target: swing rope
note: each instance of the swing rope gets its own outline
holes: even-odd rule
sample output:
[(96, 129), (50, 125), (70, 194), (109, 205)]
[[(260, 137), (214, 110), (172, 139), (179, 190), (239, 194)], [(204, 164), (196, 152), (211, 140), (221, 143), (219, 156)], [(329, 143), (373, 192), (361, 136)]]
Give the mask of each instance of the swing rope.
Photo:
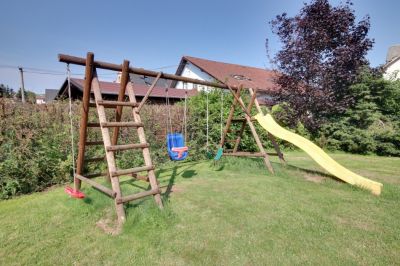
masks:
[(73, 173), (74, 177), (76, 173), (75, 162), (75, 149), (74, 136), (73, 119), (72, 106), (72, 102), (71, 83), (70, 79), (71, 73), (70, 68), (68, 63), (67, 66), (67, 80), (68, 86), (69, 106), (69, 113), (70, 127), (71, 141), (72, 161), (72, 165)]
[[(69, 107), (69, 113), (70, 127), (71, 143), (72, 161), (73, 177), (75, 178), (76, 171), (75, 164), (75, 148), (74, 139), (73, 118), (72, 106), (71, 79), (70, 81), (71, 72), (69, 66), (69, 64), (67, 64), (67, 79), (68, 87)], [(81, 199), (85, 198), (85, 194), (82, 192), (78, 190), (76, 190), (68, 186), (66, 186), (64, 191), (69, 195), (74, 198)]]
[(209, 151), (209, 99), (208, 92), (206, 92), (206, 139), (207, 137), (206, 142), (206, 150), (208, 154)]

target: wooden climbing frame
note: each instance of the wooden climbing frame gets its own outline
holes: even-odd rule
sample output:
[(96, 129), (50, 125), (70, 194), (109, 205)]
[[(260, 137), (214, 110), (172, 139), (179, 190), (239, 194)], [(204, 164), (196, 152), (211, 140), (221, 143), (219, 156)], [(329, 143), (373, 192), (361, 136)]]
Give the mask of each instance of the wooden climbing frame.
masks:
[[(256, 95), (257, 91), (250, 88), (251, 100), (246, 107), (241, 97), (242, 86), (235, 87), (222, 83), (211, 82), (137, 68), (129, 67), (129, 61), (125, 60), (122, 65), (118, 65), (94, 60), (94, 54), (89, 52), (86, 58), (83, 58), (60, 54), (59, 61), (70, 64), (85, 66), (85, 77), (80, 124), (80, 133), (76, 173), (74, 180), (75, 190), (79, 190), (83, 181), (112, 198), (113, 198), (119, 223), (125, 222), (126, 218), (123, 204), (147, 196), (153, 196), (158, 206), (162, 208), (161, 192), (155, 174), (155, 169), (150, 156), (149, 143), (147, 143), (143, 124), (141, 120), (140, 111), (160, 78), (208, 86), (228, 90), (232, 93), (234, 99), (220, 144), (222, 148), (227, 141), (226, 137), (232, 123), (238, 122), (242, 123), (236, 139), (235, 138), (233, 151), (223, 153), (228, 156), (262, 157), (269, 171), (274, 172), (269, 159), (269, 155), (278, 155), (281, 161), (284, 162), (283, 156), (277, 144), (272, 135), (267, 135), (277, 151), (273, 154), (266, 152), (257, 133), (250, 113), (254, 104), (259, 112), (261, 111)], [(121, 72), (121, 80), (119, 93), (116, 101), (103, 100), (96, 69), (103, 69)], [(91, 158), (85, 158), (86, 146), (104, 145), (108, 170), (104, 173), (83, 173), (85, 163), (103, 161), (105, 157)], [(138, 166), (128, 169), (118, 169), (115, 159), (116, 152), (131, 149), (141, 149), (145, 164), (144, 166)], [(123, 175), (130, 175), (137, 179), (144, 180), (150, 183), (150, 190), (131, 195), (122, 195), (119, 178)], [(136, 99), (133, 84), (130, 79), (129, 73), (153, 77), (155, 80), (140, 103)], [(258, 153), (241, 152), (237, 151), (246, 126), (248, 125), (259, 149)], [(120, 145), (118, 141), (119, 129), (122, 127), (131, 127), (136, 128), (136, 132), (139, 138), (139, 143), (126, 144)], [(88, 128), (100, 128), (103, 140), (87, 140)], [(132, 121), (126, 122), (121, 122), (122, 111), (123, 107), (130, 108)], [(88, 122), (89, 111), (90, 107), (96, 109), (99, 123)], [(105, 108), (113, 108), (115, 112), (115, 121), (107, 121)], [(92, 178), (102, 176), (111, 184), (111, 188), (95, 182)], [(245, 117), (233, 118), (235, 109), (239, 104)], [(147, 176), (139, 176), (137, 173), (147, 171)], [(90, 102), (90, 95), (94, 94), (94, 102)], [(129, 97), (126, 99), (126, 92)], [(112, 135), (109, 133), (112, 128)]]

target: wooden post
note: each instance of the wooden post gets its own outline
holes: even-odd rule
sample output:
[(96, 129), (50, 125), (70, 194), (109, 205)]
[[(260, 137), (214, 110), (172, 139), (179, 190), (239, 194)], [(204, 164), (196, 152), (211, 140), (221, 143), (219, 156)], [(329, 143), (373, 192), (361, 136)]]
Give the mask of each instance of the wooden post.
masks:
[[(128, 60), (124, 60), (122, 67), (121, 79), (120, 88), (118, 96), (118, 102), (122, 102), (124, 100), (125, 96), (125, 92), (127, 83), (129, 79), (129, 62)], [(118, 141), (119, 129), (119, 127), (115, 127), (113, 132), (112, 139), (112, 145), (116, 145)], [(115, 121), (118, 122), (121, 120), (123, 106), (117, 106), (116, 109), (116, 117)]]
[[(108, 173), (110, 177), (113, 191), (116, 193), (115, 202), (116, 211), (119, 223), (121, 224), (125, 222), (126, 218), (124, 208), (122, 203), (119, 203), (119, 201), (122, 197), (119, 181), (119, 178), (113, 175), (117, 170), (113, 151), (107, 151), (107, 147), (111, 146), (111, 140), (109, 130), (107, 127), (101, 127), (101, 131), (104, 143), (104, 148), (105, 148), (108, 167)], [(100, 87), (96, 72), (94, 71), (92, 82), (93, 91), (94, 93), (96, 102), (103, 99), (101, 94)], [(97, 104), (97, 110), (100, 124), (107, 122), (106, 118), (105, 109), (103, 105)]]
[[(220, 147), (223, 148), (225, 141), (226, 136), (230, 127), (234, 113), (236, 105), (237, 105), (237, 97), (234, 97), (234, 100), (230, 110), (223, 134), (223, 135), (220, 142)], [(240, 96), (241, 90), (241, 88), (239, 88), (236, 93), (236, 94)]]
[[(87, 137), (87, 126), (89, 107), (91, 86), (93, 75), (93, 70), (94, 54), (89, 52), (87, 54), (85, 72), (85, 79), (83, 95), (82, 104), (81, 118), (80, 123), (80, 135), (78, 153), (76, 174), (82, 175), (84, 164), (85, 145)], [(75, 190), (79, 190), (81, 186), (81, 182), (78, 178), (74, 177)]]
[[(270, 140), (274, 147), (275, 151), (276, 151), (281, 162), (281, 163), (286, 164), (285, 160), (284, 159), (283, 154), (281, 151), (279, 146), (276, 141), (274, 136), (268, 132), (268, 136)], [(260, 106), (258, 101), (256, 97), (255, 100), (255, 104), (256, 108), (259, 113), (263, 114), (263, 113)], [(250, 88), (249, 90), (251, 95), (255, 95), (257, 94), (256, 90), (254, 91)]]
[[(264, 156), (264, 162), (268, 169), (273, 175), (274, 173), (274, 172), (273, 168), (269, 159), (269, 155), (266, 153), (260, 140), (254, 125), (253, 124), (251, 120), (251, 116), (248, 115), (248, 112), (246, 112), (245, 115), (245, 117), (250, 128), (253, 136), (260, 151)], [(244, 106), (244, 104), (241, 98), (239, 98), (239, 102), (243, 103), (240, 105), (243, 106)]]
[[(155, 173), (154, 169), (150, 169), (149, 171), (148, 169), (148, 174), (150, 185), (152, 190), (159, 190), (159, 188), (155, 174)], [(146, 167), (151, 167), (153, 166), (150, 154), (150, 151), (148, 147), (146, 147), (142, 149), (142, 151)], [(131, 102), (137, 103), (136, 97), (134, 91), (132, 82), (129, 81), (127, 85), (128, 95)], [(137, 131), (139, 138), (139, 140), (141, 144), (145, 144), (147, 143), (144, 129), (143, 127), (139, 127), (138, 126)], [(138, 107), (134, 107), (132, 111), (133, 115), (134, 121), (138, 123), (141, 123), (141, 118), (138, 112)], [(156, 202), (160, 208), (163, 208), (163, 204), (162, 202), (160, 193), (155, 193), (154, 196)]]
[[(244, 120), (242, 123), (242, 125), (237, 138), (236, 141), (233, 151), (234, 153), (238, 151), (237, 150), (239, 146), (244, 130), (247, 122), (247, 120)], [(248, 106), (247, 109), (248, 112), (251, 113), (251, 110), (253, 106), (255, 100), (256, 94), (253, 94)]]

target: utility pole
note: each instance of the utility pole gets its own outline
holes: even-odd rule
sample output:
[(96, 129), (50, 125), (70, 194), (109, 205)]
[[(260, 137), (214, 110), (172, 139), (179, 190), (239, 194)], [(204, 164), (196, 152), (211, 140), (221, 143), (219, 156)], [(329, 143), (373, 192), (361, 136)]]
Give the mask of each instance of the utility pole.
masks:
[(24, 84), (23, 69), (22, 67), (19, 67), (19, 69), (21, 77), (21, 95), (22, 103), (25, 103), (25, 96), (24, 91), (25, 93)]

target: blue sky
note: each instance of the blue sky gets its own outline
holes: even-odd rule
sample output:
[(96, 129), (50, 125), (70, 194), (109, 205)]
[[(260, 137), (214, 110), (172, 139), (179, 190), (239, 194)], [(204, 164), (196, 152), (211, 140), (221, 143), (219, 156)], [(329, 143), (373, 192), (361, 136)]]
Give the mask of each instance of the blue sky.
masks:
[[(87, 51), (95, 52), (95, 59), (117, 63), (121, 63), (123, 59), (129, 59), (134, 66), (152, 69), (167, 66), (171, 67), (161, 69), (165, 72), (174, 72), (183, 54), (220, 61), (266, 68), (270, 67), (266, 56), (265, 45), (265, 38), (271, 38), (270, 47), (273, 53), (279, 50), (279, 44), (270, 31), (268, 21), (285, 11), (290, 15), (297, 14), (304, 1), (300, 0), (258, 1), (217, 0), (189, 1), (172, 0), (168, 1), (84, 1), (74, 0), (64, 1), (46, 0), (28, 1), (0, 1), (2, 21), (0, 25), (0, 82), (17, 89), (20, 85), (19, 72), (14, 66), (26, 66), (25, 87), (38, 93), (43, 93), (46, 88), (58, 90), (64, 78), (65, 64), (57, 62), (57, 54), (62, 53), (85, 57)], [(400, 1), (392, 0), (354, 0), (354, 8), (359, 19), (367, 14), (371, 15), (371, 24), (370, 37), (375, 39), (375, 44), (368, 57), (373, 67), (384, 63), (388, 46), (400, 43), (400, 28), (396, 26), (398, 22)], [(84, 68), (73, 66), (71, 71), (81, 78)], [(112, 80), (114, 75), (107, 73), (100, 73), (103, 80)], [(331, 0), (334, 5), (341, 1)], [(36, 72), (53, 74), (39, 74)]]

